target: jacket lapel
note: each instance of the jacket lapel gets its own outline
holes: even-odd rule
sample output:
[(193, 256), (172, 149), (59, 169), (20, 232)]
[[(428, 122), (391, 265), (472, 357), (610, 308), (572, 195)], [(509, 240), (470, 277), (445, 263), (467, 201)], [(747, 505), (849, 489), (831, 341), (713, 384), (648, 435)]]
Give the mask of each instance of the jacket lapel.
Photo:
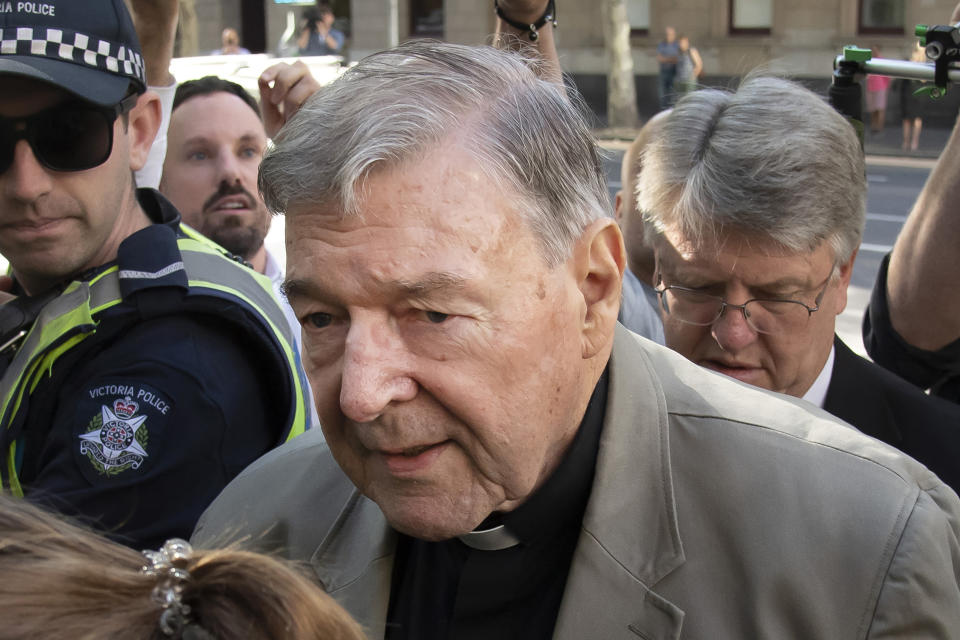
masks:
[(880, 387), (872, 370), (872, 364), (856, 355), (835, 335), (834, 345), (835, 353), (834, 365), (823, 408), (827, 412), (849, 423), (865, 434), (898, 447), (904, 438), (893, 418), (894, 413), (887, 404), (888, 398), (878, 391)]
[(673, 493), (668, 435), (668, 420), (662, 390), (653, 382), (657, 377), (648, 358), (636, 342), (638, 338), (618, 325), (610, 366), (610, 388), (594, 483), (567, 583), (554, 638), (569, 640), (587, 637), (635, 640), (638, 636), (647, 640), (679, 638), (684, 612), (651, 590), (660, 580), (684, 562)]
[(311, 557), (310, 563), (324, 588), (332, 596), (362, 625), (370, 638), (384, 638), (388, 609), (392, 571), (396, 545), (396, 535), (389, 527), (378, 506), (355, 490), (330, 532)]

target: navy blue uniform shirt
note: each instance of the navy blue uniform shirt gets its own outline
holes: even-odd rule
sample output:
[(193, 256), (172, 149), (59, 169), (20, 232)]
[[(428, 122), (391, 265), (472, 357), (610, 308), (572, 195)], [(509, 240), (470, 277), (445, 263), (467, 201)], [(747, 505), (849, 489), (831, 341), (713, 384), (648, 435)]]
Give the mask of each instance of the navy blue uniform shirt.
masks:
[[(177, 288), (162, 287), (138, 292), (104, 315), (96, 333), (57, 359), (50, 374), (31, 395), (23, 435), (23, 457), (20, 479), (27, 497), (68, 514), (80, 516), (115, 539), (136, 548), (157, 548), (169, 537), (188, 538), (201, 513), (227, 483), (249, 463), (282, 441), (290, 398), (279, 391), (261, 347), (237, 326), (223, 320), (236, 310), (229, 301), (213, 302), (223, 307), (207, 314), (176, 313)], [(155, 191), (141, 189), (137, 196), (155, 224), (125, 239), (144, 247), (159, 246), (180, 223), (179, 213)], [(173, 312), (137, 322), (111, 321), (131, 306), (169, 307)], [(94, 270), (87, 278), (111, 265)]]

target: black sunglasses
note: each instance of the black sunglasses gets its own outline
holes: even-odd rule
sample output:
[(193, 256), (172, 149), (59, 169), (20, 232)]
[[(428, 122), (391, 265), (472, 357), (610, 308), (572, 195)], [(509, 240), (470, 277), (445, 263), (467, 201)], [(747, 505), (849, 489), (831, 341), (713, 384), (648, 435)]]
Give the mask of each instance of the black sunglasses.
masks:
[(13, 163), (16, 144), (21, 139), (26, 139), (38, 162), (48, 169), (55, 171), (78, 171), (90, 169), (104, 163), (110, 156), (113, 143), (113, 125), (117, 117), (133, 108), (138, 98), (138, 94), (131, 94), (112, 107), (100, 107), (89, 103), (72, 101), (59, 104), (27, 117), (10, 118), (0, 117), (0, 175), (8, 170)]

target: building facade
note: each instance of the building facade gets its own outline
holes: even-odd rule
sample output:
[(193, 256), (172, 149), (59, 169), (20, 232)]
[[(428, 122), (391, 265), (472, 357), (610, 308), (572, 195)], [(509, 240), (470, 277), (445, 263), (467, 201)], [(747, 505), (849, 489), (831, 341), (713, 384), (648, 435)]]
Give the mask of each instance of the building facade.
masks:
[[(913, 34), (915, 24), (945, 24), (956, 4), (956, 0), (626, 0), (631, 27), (631, 41), (641, 114), (648, 115), (655, 110), (656, 47), (667, 25), (674, 27), (697, 47), (705, 64), (703, 83), (728, 85), (730, 81), (761, 65), (775, 73), (805, 79), (813, 84), (828, 83), (834, 59), (846, 44), (881, 48), (884, 57), (906, 58), (916, 39)], [(349, 33), (344, 57), (351, 61), (413, 37), (431, 37), (459, 43), (476, 44), (486, 42), (494, 26), (493, 0), (336, 0), (333, 4), (342, 28)], [(598, 114), (605, 111), (605, 77), (607, 64), (601, 21), (602, 1), (555, 0), (560, 27), (556, 36), (562, 64)], [(220, 29), (247, 20), (251, 24), (239, 24), (245, 43), (266, 42), (262, 50), (274, 53), (288, 24), (290, 12), (298, 20), (304, 4), (282, 0), (196, 0), (201, 51), (218, 48)]]

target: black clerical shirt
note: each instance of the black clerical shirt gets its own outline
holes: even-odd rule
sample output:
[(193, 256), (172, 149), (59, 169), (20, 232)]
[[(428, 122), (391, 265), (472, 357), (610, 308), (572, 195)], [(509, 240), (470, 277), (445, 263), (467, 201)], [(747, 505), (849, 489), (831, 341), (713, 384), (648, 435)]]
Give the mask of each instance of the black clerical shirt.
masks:
[(508, 513), (491, 515), (477, 529), (483, 530), (502, 524), (521, 541), (516, 546), (498, 551), (487, 551), (470, 548), (457, 539), (440, 542), (427, 542), (400, 534), (394, 565), (386, 630), (387, 640), (548, 639), (552, 636), (585, 508), (590, 496), (605, 409), (608, 376), (605, 370), (595, 388), (576, 436), (557, 468), (540, 488), (518, 508)]

